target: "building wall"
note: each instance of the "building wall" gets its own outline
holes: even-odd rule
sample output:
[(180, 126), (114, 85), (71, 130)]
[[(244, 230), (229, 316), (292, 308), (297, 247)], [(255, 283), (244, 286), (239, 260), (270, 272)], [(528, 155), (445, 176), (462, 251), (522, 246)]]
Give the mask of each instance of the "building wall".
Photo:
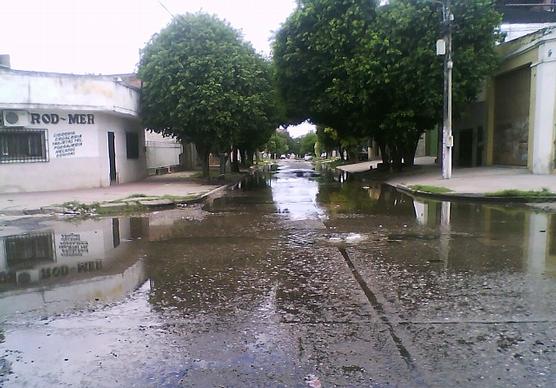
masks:
[(493, 155), (493, 160), (494, 164), (508, 165), (527, 166), (528, 156), (529, 121), (529, 109), (531, 94), (531, 68), (527, 66), (499, 76), (495, 78), (495, 110), (494, 139), (495, 147)]
[[(16, 126), (11, 126), (7, 123), (0, 123), (4, 149), (0, 157), (0, 193), (43, 191), (100, 187), (137, 180), (146, 176), (145, 148), (144, 132), (139, 120), (139, 91), (108, 77), (74, 75), (0, 70), (0, 111), (17, 111), (23, 119)], [(46, 156), (39, 161), (24, 159), (10, 159), (6, 149), (10, 149), (6, 140), (9, 133), (20, 135), (27, 131), (38, 131), (45, 134)], [(111, 183), (108, 145), (108, 132), (114, 132), (116, 179)], [(126, 133), (130, 133), (137, 144), (137, 155), (128, 156)]]
[(454, 166), (463, 167), (473, 167), (483, 165), (486, 155), (486, 133), (486, 110), (484, 101), (479, 101), (468, 105), (466, 110), (454, 124), (454, 151), (453, 155), (454, 161)]
[[(556, 28), (548, 28), (503, 44), (497, 47), (497, 51), (500, 56), (500, 64), (494, 75), (485, 82), (485, 92), (478, 96), (477, 103), (469, 105), (463, 117), (454, 122), (455, 163), (466, 164), (471, 160), (473, 165), (500, 165), (525, 166), (534, 174), (552, 174), (556, 165), (555, 143), (556, 117)], [(480, 123), (484, 123), (481, 136)], [(483, 104), (480, 110), (476, 104)], [(480, 150), (483, 142), (485, 150)]]
[[(61, 121), (57, 124), (27, 124), (24, 129), (42, 129), (46, 130), (47, 146), (47, 161), (33, 162), (18, 162), (0, 163), (0, 193), (60, 190), (82, 188), (104, 187), (110, 185), (107, 132), (112, 131), (115, 135), (117, 183), (125, 183), (143, 178), (146, 174), (144, 143), (144, 133), (138, 120), (113, 116), (109, 114), (99, 113), (79, 112), (83, 114), (91, 114), (94, 119), (94, 124), (74, 124), (70, 125)], [(139, 147), (139, 157), (135, 159), (128, 159), (126, 149), (126, 131), (136, 133), (138, 137)], [(67, 117), (68, 111), (45, 111), (33, 110), (32, 113), (45, 114), (56, 114), (62, 117)], [(16, 131), (24, 128), (9, 129)]]
[(182, 147), (174, 138), (164, 137), (160, 134), (147, 131), (145, 134), (146, 138), (146, 157), (147, 169), (151, 172), (156, 171), (156, 169), (177, 166), (180, 164), (180, 155), (183, 152)]
[(112, 112), (134, 116), (138, 115), (139, 105), (139, 95), (138, 90), (127, 86), (116, 78), (108, 76), (92, 76), (8, 70), (0, 70), (0, 105), (6, 109), (69, 109), (79, 111), (99, 111)]

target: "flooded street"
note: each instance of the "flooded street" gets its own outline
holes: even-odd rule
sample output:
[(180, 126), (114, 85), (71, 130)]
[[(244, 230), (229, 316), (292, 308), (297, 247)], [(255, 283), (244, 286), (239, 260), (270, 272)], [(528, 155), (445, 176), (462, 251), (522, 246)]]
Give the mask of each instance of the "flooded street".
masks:
[(200, 386), (204, 387), (285, 386), (307, 387), (352, 386), (481, 386), (556, 386), (556, 215), (526, 208), (492, 204), (415, 200), (387, 186), (316, 173), (308, 163), (283, 161), (276, 173), (255, 176), (224, 196), (212, 200), (204, 206), (156, 212), (142, 216), (63, 221), (24, 219), (0, 225), (0, 386), (60, 386), (129, 387)]

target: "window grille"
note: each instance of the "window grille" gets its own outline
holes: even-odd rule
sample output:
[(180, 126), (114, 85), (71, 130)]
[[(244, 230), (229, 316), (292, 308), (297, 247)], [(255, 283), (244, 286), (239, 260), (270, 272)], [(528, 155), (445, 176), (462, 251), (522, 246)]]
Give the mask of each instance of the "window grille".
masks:
[(53, 236), (51, 232), (46, 232), (42, 233), (35, 233), (28, 235), (23, 235), (9, 236), (5, 238), (5, 246), (7, 262), (10, 266), (27, 265), (44, 261), (55, 261)]
[(43, 129), (28, 129), (18, 128), (16, 129), (0, 129), (0, 163), (42, 162), (48, 161), (47, 142), (47, 131)]

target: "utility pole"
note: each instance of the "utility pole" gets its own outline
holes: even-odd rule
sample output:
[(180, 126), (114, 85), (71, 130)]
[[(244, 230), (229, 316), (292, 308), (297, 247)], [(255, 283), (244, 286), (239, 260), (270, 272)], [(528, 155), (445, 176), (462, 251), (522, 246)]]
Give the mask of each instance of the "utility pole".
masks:
[(442, 148), (442, 175), (444, 179), (450, 179), (452, 174), (452, 152), (453, 146), (452, 123), (452, 71), (453, 67), (452, 52), (452, 27), (453, 15), (451, 12), (451, 0), (443, 0), (443, 22), (444, 34), (443, 38), (445, 47), (444, 62), (444, 84), (443, 119)]

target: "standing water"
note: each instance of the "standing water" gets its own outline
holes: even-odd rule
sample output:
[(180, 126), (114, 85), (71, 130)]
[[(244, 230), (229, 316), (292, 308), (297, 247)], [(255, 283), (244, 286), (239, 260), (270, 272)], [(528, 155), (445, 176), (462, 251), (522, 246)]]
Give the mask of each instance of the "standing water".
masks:
[(307, 163), (287, 161), (273, 175), (255, 175), (224, 196), (198, 207), (150, 213), (142, 216), (63, 221), (29, 218), (4, 224), (0, 230), (0, 386), (295, 386), (517, 386), (555, 386), (556, 290), (556, 215), (526, 208), (484, 204), (417, 200), (386, 186), (319, 175)]

